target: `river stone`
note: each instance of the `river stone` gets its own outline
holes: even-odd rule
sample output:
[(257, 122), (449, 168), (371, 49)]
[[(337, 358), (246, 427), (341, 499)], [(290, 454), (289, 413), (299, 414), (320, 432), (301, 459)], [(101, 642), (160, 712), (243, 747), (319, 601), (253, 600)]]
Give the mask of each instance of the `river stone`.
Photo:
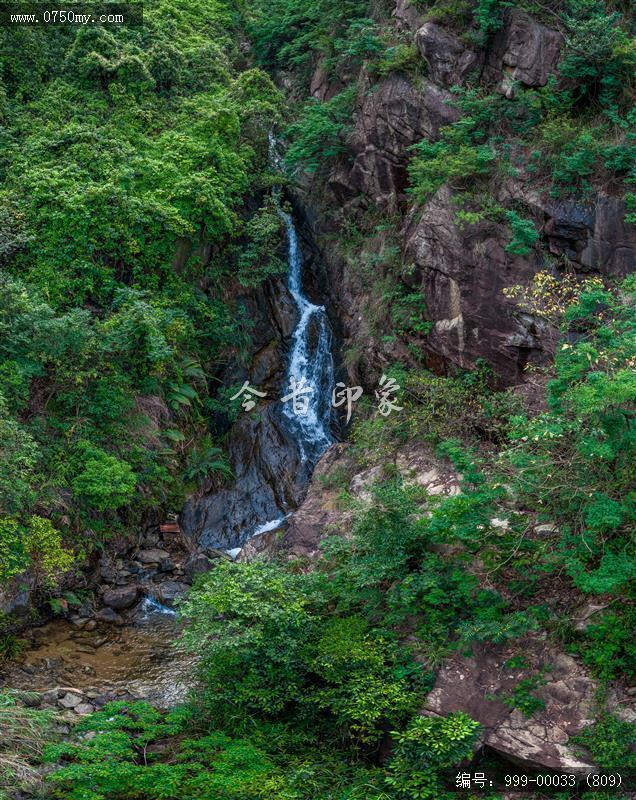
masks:
[(137, 555), (137, 559), (144, 564), (158, 563), (158, 564), (165, 560), (170, 558), (170, 553), (162, 549), (154, 548), (156, 549), (141, 550)]
[(212, 562), (204, 553), (197, 553), (187, 559), (184, 565), (184, 573), (187, 580), (192, 581), (197, 575), (207, 573), (212, 567)]
[(74, 709), (81, 704), (83, 699), (80, 695), (69, 692), (67, 692), (63, 697), (58, 700), (58, 704), (62, 707), (66, 709)]
[(133, 584), (105, 591), (102, 598), (104, 605), (117, 610), (125, 609), (131, 607), (137, 600), (139, 589), (137, 585)]
[(154, 591), (157, 600), (163, 603), (172, 603), (177, 598), (183, 595), (189, 588), (186, 584), (174, 581), (166, 581), (159, 584)]
[(109, 624), (122, 625), (124, 621), (120, 615), (113, 609), (109, 607), (105, 607), (97, 612), (96, 617), (99, 621)]

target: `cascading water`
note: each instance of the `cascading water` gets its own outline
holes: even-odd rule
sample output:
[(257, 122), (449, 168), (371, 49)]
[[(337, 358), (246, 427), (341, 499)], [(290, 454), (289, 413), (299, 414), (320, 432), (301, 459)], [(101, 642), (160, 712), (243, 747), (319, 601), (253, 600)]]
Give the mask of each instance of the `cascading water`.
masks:
[[(298, 447), (302, 463), (312, 466), (334, 440), (331, 430), (332, 418), (332, 393), (335, 381), (330, 329), (325, 307), (311, 302), (303, 292), (303, 259), (293, 218), (282, 206), (279, 189), (273, 189), (273, 195), (278, 213), (285, 226), (288, 244), (288, 262), (289, 268), (287, 286), (296, 306), (299, 318), (293, 333), (282, 396), (284, 401), (283, 418), (287, 428)], [(289, 515), (282, 511), (276, 519), (265, 521), (249, 533), (248, 539), (280, 527)], [(282, 165), (277, 151), (275, 138), (270, 135), (270, 161), (275, 168), (280, 169)], [(226, 550), (234, 559), (240, 552), (241, 546)]]
[[(288, 242), (288, 289), (293, 298), (300, 317), (292, 336), (292, 345), (288, 363), (284, 396), (293, 399), (285, 404), (283, 413), (297, 442), (304, 461), (314, 462), (334, 440), (331, 433), (332, 413), (331, 397), (334, 384), (334, 366), (331, 348), (331, 333), (325, 307), (311, 303), (302, 291), (303, 261), (293, 217), (282, 208), (279, 189), (273, 189), (273, 195), (279, 215), (285, 225)], [(270, 163), (279, 171), (282, 167), (282, 160), (278, 153), (275, 137), (270, 133), (269, 142)]]
[[(270, 315), (281, 338), (276, 344), (278, 356), (281, 344), (287, 345), (283, 369), (284, 376), (274, 394), (271, 384), (264, 387), (271, 393), (258, 396), (268, 398), (258, 403), (258, 413), (242, 415), (235, 425), (229, 447), (229, 454), (235, 478), (232, 484), (206, 495), (190, 497), (179, 517), (182, 530), (204, 547), (222, 549), (235, 558), (248, 540), (279, 528), (302, 500), (313, 467), (334, 439), (331, 428), (336, 419), (331, 405), (334, 382), (334, 365), (331, 350), (331, 331), (324, 306), (312, 302), (305, 293), (303, 285), (303, 256), (295, 223), (279, 189), (274, 188), (272, 193), (275, 206), (287, 235), (288, 263), (287, 287), (278, 286), (280, 309), (272, 308), (272, 294), (267, 293), (265, 313)], [(275, 139), (270, 137), (270, 156), (273, 169), (282, 170), (281, 158), (277, 155)], [(297, 312), (290, 326), (290, 309)], [(260, 380), (252, 375), (253, 382), (257, 388)]]
[[(313, 461), (334, 441), (330, 430), (331, 416), (331, 398), (334, 382), (334, 367), (331, 349), (331, 335), (325, 307), (312, 304), (302, 292), (302, 257), (299, 247), (297, 232), (292, 217), (279, 207), (279, 213), (287, 230), (289, 270), (288, 288), (298, 309), (299, 320), (293, 334), (286, 379), (285, 397), (293, 396), (284, 406), (284, 413), (290, 428), (294, 433), (304, 460)], [(294, 392), (298, 395), (297, 403), (293, 401)]]

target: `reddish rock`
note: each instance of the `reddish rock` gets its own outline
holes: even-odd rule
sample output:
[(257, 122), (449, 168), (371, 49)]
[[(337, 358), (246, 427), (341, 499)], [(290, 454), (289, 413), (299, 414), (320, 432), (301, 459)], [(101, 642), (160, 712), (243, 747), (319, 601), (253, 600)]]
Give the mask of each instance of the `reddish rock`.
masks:
[(499, 84), (500, 89), (508, 96), (512, 96), (514, 82), (519, 82), (526, 86), (533, 87), (545, 86), (550, 75), (555, 74), (563, 43), (563, 37), (559, 32), (541, 24), (528, 14), (518, 9), (508, 9), (505, 13), (503, 26), (497, 33), (488, 54), (484, 75), (485, 79)]
[[(529, 663), (530, 670), (511, 669), (504, 665), (515, 652), (512, 648), (476, 645), (472, 657), (455, 656), (440, 669), (433, 689), (427, 699), (423, 712), (443, 716), (460, 710), (482, 725), (482, 741), (503, 756), (529, 769), (549, 769), (583, 776), (596, 770), (593, 761), (571, 743), (571, 738), (592, 722), (595, 715), (595, 683), (572, 657), (549, 649), (540, 641), (526, 642), (523, 653)], [(520, 680), (531, 674), (537, 674), (540, 668), (548, 670), (544, 683), (533, 692), (545, 705), (530, 718), (504, 703)]]
[(479, 54), (470, 49), (455, 35), (441, 26), (431, 22), (427, 22), (416, 33), (416, 44), (422, 56), (427, 63), (429, 74), (434, 82), (446, 88), (463, 83), (468, 77), (481, 70), (484, 59), (483, 53)]

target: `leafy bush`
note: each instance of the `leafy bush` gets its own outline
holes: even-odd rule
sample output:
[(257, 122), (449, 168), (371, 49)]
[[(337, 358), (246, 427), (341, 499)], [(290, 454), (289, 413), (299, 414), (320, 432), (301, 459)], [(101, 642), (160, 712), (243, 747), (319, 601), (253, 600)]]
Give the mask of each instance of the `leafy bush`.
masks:
[(355, 95), (355, 88), (351, 87), (325, 102), (310, 100), (304, 107), (297, 121), (288, 128), (285, 135), (292, 141), (285, 155), (286, 162), (293, 167), (303, 166), (308, 172), (314, 172), (331, 158), (346, 151), (345, 137), (350, 125), (352, 105)]

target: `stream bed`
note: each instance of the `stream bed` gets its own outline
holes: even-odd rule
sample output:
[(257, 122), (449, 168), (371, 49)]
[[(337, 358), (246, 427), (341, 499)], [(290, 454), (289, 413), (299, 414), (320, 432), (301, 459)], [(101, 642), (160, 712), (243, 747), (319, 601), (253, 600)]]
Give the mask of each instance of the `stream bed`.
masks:
[(9, 688), (45, 693), (55, 688), (75, 689), (87, 696), (98, 706), (105, 700), (120, 696), (142, 698), (161, 708), (169, 708), (184, 700), (192, 684), (191, 674), (195, 659), (178, 644), (181, 626), (174, 615), (153, 613), (139, 618), (135, 623), (123, 626), (99, 625), (91, 630), (81, 629), (66, 620), (57, 620), (29, 632), (25, 648), (18, 660), (7, 667), (0, 676), (0, 683)]

